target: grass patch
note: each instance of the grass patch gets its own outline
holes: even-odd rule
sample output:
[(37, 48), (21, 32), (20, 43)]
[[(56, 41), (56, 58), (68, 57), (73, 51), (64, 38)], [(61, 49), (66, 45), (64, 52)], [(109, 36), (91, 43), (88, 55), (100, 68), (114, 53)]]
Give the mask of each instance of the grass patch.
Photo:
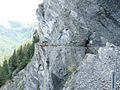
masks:
[(118, 5), (117, 6), (120, 10), (120, 5)]
[(67, 67), (67, 72), (68, 72), (72, 73), (77, 71), (77, 66), (73, 65), (71, 65)]
[(37, 90), (40, 90), (40, 83), (38, 79), (37, 84)]

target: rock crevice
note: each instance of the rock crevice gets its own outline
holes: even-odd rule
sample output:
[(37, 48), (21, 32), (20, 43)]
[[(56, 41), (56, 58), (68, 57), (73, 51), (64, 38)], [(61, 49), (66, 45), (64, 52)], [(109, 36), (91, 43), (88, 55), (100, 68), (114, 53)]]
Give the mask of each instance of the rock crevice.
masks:
[(40, 86), (40, 90), (102, 90), (111, 88), (111, 71), (115, 69), (115, 61), (117, 58), (117, 66), (118, 70), (116, 74), (117, 76), (117, 88), (119, 88), (120, 82), (120, 75), (119, 71), (120, 67), (119, 63), (120, 55), (119, 56), (120, 48), (120, 10), (119, 6), (120, 2), (119, 0), (44, 0), (42, 5), (40, 4), (36, 12), (40, 27), (39, 32), (40, 39), (39, 43), (43, 41), (46, 37), (48, 40), (48, 46), (39, 46), (36, 42), (35, 48), (35, 52), (34, 56), (32, 60), (23, 71), (22, 71), (14, 78), (12, 82), (4, 86), (3, 86), (2, 90), (20, 90), (21, 85), (25, 90), (37, 90), (37, 83), (39, 80)]

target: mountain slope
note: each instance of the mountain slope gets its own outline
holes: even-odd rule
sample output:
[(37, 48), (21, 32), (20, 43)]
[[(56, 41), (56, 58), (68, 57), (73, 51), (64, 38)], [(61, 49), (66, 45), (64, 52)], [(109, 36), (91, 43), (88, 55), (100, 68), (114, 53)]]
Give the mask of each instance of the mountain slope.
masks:
[(0, 23), (0, 56), (4, 55), (5, 54), (10, 53), (13, 49), (17, 48), (23, 43), (29, 40), (30, 40), (31, 36), (33, 32), (33, 27), (32, 25), (19, 22), (13, 21), (7, 21), (3, 23)]
[[(7, 84), (0, 89), (3, 90), (41, 90), (110, 90), (112, 86), (111, 85), (116, 85), (116, 90), (120, 90), (120, 33), (120, 7), (119, 9), (120, 1), (118, 0), (44, 0), (43, 4), (40, 4), (37, 10), (37, 16), (39, 21), (40, 31), (40, 42), (35, 44), (35, 52), (31, 62), (27, 66), (26, 68), (21, 71), (18, 75), (13, 78), (13, 81)], [(45, 40), (43, 38), (48, 38), (48, 46), (41, 46), (38, 44)], [(116, 79), (118, 80), (112, 79), (111, 81), (111, 75), (112, 77), (111, 71), (115, 71)], [(111, 84), (112, 80), (117, 83)], [(117, 69), (115, 68), (117, 65)]]

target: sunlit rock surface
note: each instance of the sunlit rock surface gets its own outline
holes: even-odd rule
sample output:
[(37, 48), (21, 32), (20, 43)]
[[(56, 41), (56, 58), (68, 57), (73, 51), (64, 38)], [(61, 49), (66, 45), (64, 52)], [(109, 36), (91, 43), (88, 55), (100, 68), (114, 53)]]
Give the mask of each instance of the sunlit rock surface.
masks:
[[(39, 24), (39, 29), (40, 41), (35, 46), (35, 51), (34, 56), (32, 60), (25, 69), (20, 72), (17, 76), (15, 76), (12, 82), (7, 84), (0, 89), (3, 90), (107, 90), (111, 90), (111, 71), (115, 69), (115, 61), (117, 61), (117, 88), (119, 88), (119, 69), (120, 60), (119, 62), (120, 56), (120, 1), (118, 0), (44, 0), (43, 4), (40, 4), (36, 12)], [(44, 40), (46, 37), (48, 40), (48, 46), (41, 46), (38, 44)]]

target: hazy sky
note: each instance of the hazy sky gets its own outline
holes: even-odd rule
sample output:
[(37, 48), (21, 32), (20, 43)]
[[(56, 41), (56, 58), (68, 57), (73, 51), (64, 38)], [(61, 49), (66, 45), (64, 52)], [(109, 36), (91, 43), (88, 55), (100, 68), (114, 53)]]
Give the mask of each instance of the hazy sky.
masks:
[(42, 0), (0, 0), (0, 21), (7, 20), (13, 20), (27, 22), (32, 22), (36, 20), (36, 10), (38, 6), (38, 4), (42, 2)]

